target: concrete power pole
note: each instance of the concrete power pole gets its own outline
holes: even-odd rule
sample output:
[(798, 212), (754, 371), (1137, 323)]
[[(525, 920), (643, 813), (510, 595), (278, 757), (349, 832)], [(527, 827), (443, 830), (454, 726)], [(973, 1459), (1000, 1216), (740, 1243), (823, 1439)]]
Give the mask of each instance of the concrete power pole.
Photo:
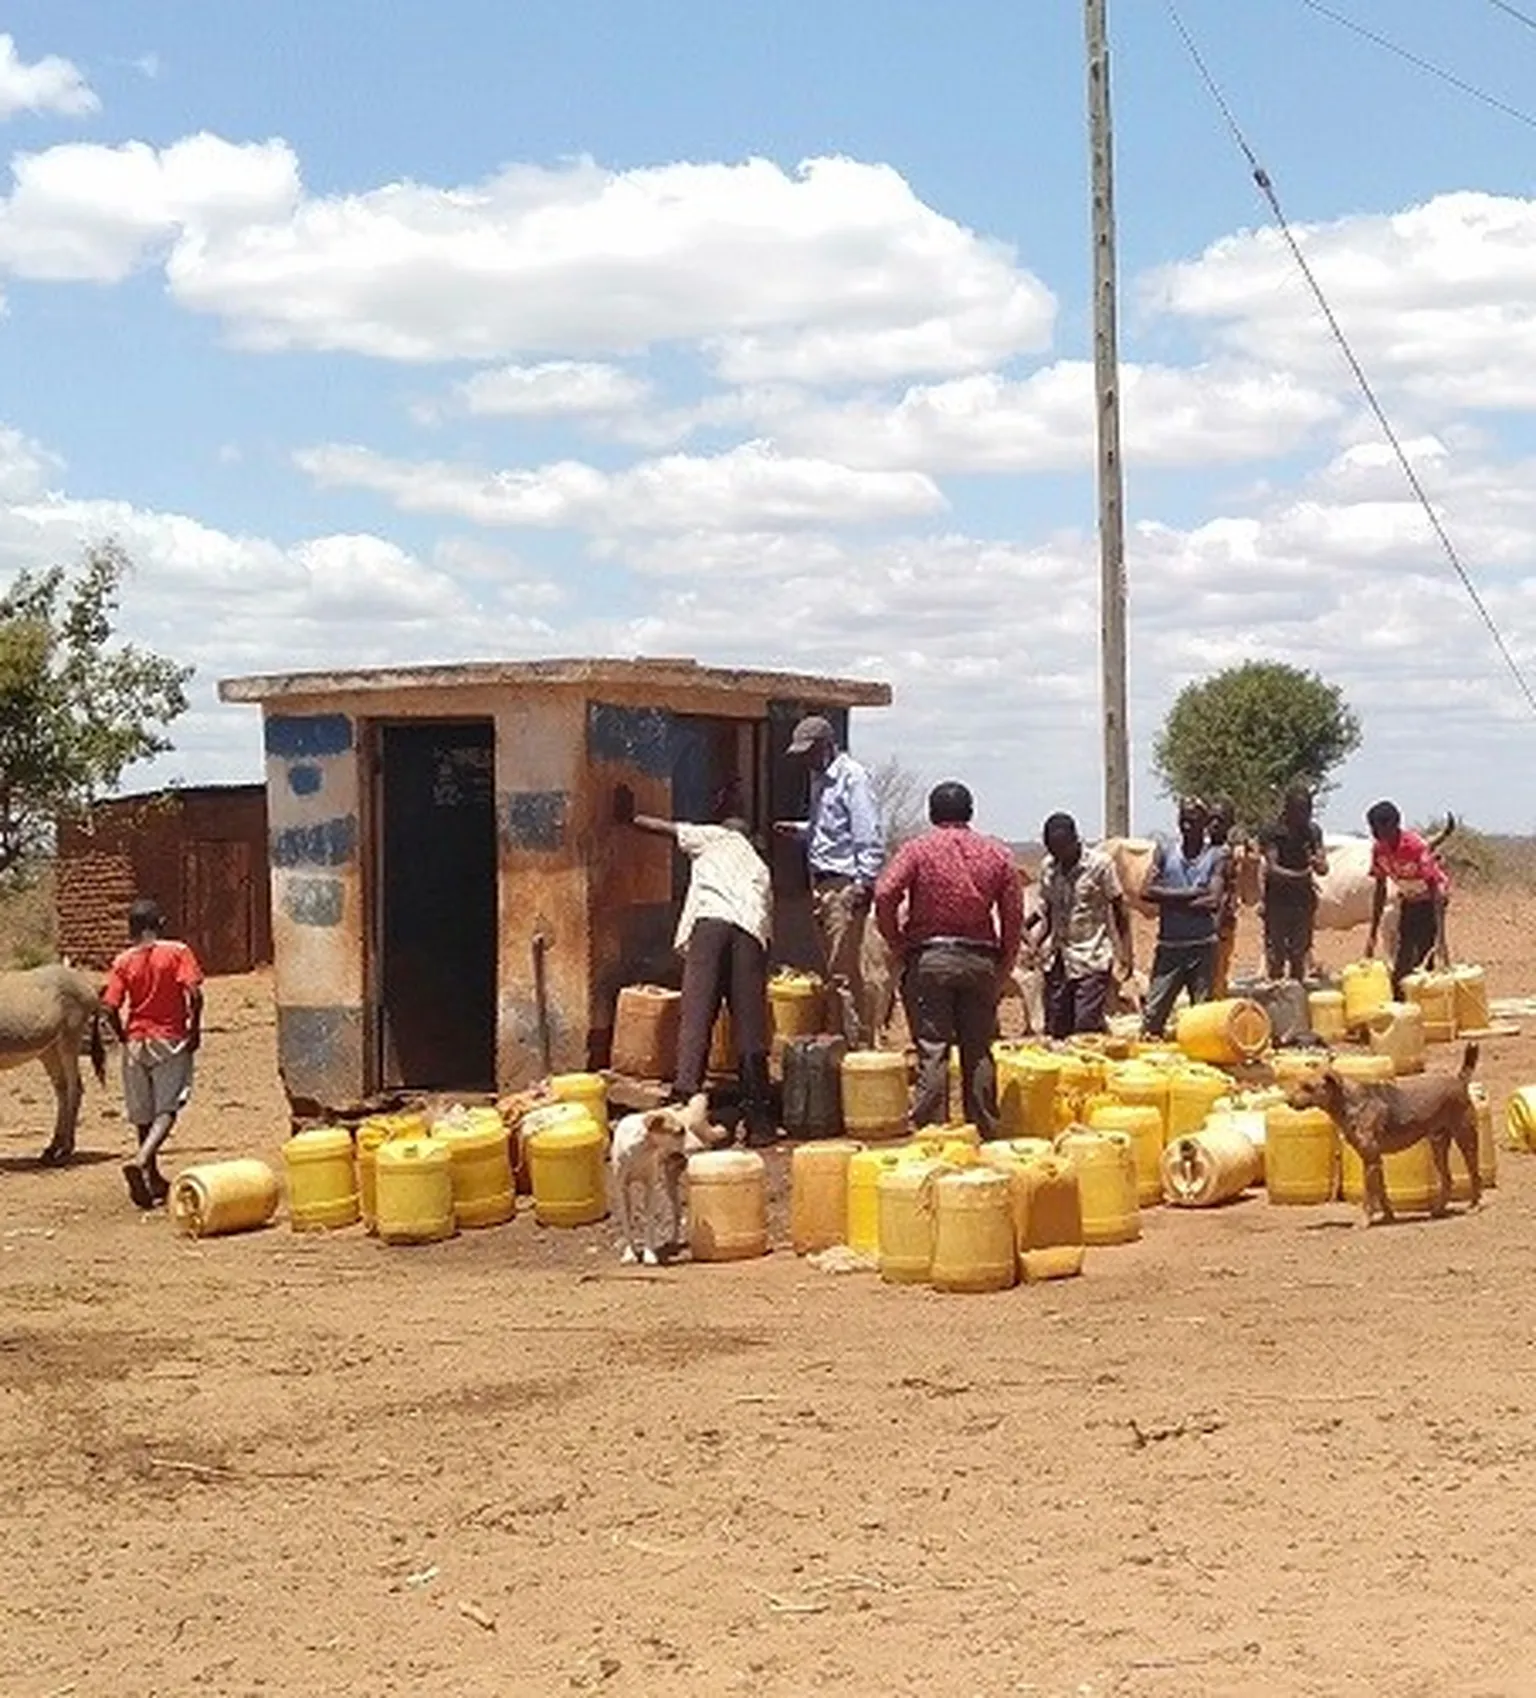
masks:
[(1127, 688), (1126, 586), (1117, 331), (1117, 289), (1107, 0), (1085, 0), (1092, 193), (1093, 303), (1101, 572), (1101, 661), (1104, 750), (1104, 827), (1106, 835), (1128, 835), (1130, 827), (1130, 775)]

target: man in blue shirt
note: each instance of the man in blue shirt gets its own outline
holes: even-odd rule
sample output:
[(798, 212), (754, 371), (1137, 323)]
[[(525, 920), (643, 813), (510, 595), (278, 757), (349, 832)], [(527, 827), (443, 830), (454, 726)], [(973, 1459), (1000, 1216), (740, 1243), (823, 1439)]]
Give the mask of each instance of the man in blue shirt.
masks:
[(851, 1048), (869, 1049), (874, 1043), (874, 1012), (864, 976), (862, 954), (875, 883), (884, 861), (883, 831), (868, 769), (838, 748), (833, 728), (824, 717), (810, 715), (795, 725), (788, 752), (806, 759), (811, 769), (809, 816), (805, 821), (776, 821), (775, 831), (801, 838), (806, 845), (815, 919), (824, 949), (828, 979), (837, 1001), (843, 1035)]
[(1159, 927), (1143, 1021), (1146, 1036), (1161, 1038), (1180, 991), (1187, 990), (1191, 1004), (1209, 1000), (1213, 988), (1221, 908), (1229, 854), (1226, 847), (1208, 842), (1209, 809), (1199, 799), (1185, 798), (1179, 802), (1179, 842), (1160, 841), (1141, 896), (1159, 910)]

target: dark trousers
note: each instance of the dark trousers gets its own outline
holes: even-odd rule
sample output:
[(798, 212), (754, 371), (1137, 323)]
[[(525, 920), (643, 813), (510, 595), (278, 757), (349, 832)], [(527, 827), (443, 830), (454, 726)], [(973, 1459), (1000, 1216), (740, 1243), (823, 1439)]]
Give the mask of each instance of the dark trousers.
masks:
[(755, 1095), (759, 1060), (766, 1081), (767, 1029), (767, 958), (763, 947), (751, 934), (721, 919), (707, 918), (696, 922), (685, 954), (675, 1089), (680, 1096), (688, 1097), (703, 1089), (713, 1025), (722, 1002), (729, 1006), (743, 1095)]
[(1164, 1033), (1175, 1002), (1181, 990), (1187, 990), (1191, 1004), (1209, 1001), (1213, 984), (1217, 943), (1214, 939), (1204, 943), (1178, 944), (1158, 943), (1154, 952), (1143, 1022), (1145, 1035), (1160, 1038)]
[(948, 1060), (950, 1047), (958, 1045), (966, 1120), (987, 1137), (996, 1129), (995, 1075), (990, 1047), (997, 1035), (998, 961), (994, 952), (964, 945), (931, 945), (909, 955), (904, 979), (916, 1023), (914, 1037), (920, 1066), (911, 1115), (916, 1126), (941, 1125), (947, 1120)]
[(1288, 976), (1299, 981), (1305, 978), (1313, 943), (1316, 907), (1315, 900), (1289, 901), (1271, 895), (1266, 898), (1264, 914), (1264, 940), (1267, 977), (1273, 981)]
[(1106, 1013), (1111, 983), (1111, 973), (1107, 970), (1093, 972), (1078, 978), (1069, 978), (1064, 964), (1058, 959), (1046, 972), (1044, 986), (1046, 1033), (1052, 1039), (1065, 1039), (1078, 1033), (1101, 1033), (1107, 1029)]
[(1393, 970), (1394, 998), (1402, 999), (1404, 979), (1426, 964), (1432, 956), (1438, 940), (1438, 929), (1436, 907), (1434, 901), (1405, 901), (1400, 903), (1398, 939)]

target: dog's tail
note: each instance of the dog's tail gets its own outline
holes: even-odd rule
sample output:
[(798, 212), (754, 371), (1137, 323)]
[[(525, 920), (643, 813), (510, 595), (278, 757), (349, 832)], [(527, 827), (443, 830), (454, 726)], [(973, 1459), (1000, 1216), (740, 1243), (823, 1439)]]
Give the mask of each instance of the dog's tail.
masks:
[(1476, 1069), (1480, 1052), (1478, 1043), (1468, 1043), (1465, 1048), (1462, 1062), (1458, 1077), (1464, 1082), (1470, 1080)]

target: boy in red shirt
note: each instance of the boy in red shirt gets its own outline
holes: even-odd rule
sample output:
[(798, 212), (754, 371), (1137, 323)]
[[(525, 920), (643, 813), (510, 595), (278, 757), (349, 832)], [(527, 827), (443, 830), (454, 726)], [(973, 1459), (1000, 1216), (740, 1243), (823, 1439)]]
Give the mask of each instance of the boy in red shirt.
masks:
[(1374, 842), (1371, 868), (1375, 889), (1367, 955), (1374, 955), (1389, 879), (1396, 885), (1399, 899), (1398, 941), (1393, 969), (1393, 995), (1402, 997), (1403, 980), (1437, 954), (1446, 959), (1444, 916), (1450, 880), (1429, 843), (1417, 833), (1402, 828), (1400, 810), (1388, 800), (1372, 805), (1366, 817)]
[(165, 922), (154, 900), (136, 899), (129, 910), (130, 947), (114, 960), (102, 999), (122, 1048), (125, 1109), (138, 1137), (137, 1156), (122, 1169), (135, 1205), (146, 1210), (165, 1200), (170, 1186), (158, 1169), (157, 1155), (191, 1093), (194, 1055), (200, 1046), (203, 973), (194, 953), (186, 943), (161, 937)]

